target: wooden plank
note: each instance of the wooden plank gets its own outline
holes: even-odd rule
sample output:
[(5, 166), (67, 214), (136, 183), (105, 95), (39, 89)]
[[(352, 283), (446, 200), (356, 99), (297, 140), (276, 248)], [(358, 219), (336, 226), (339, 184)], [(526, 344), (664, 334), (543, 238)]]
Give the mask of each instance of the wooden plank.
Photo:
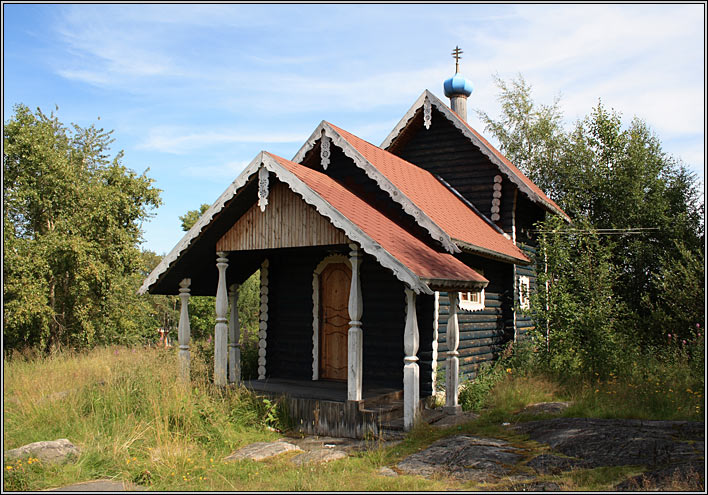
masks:
[(348, 240), (345, 234), (335, 227), (325, 218), (282, 183), (277, 182), (271, 187), (265, 212), (261, 212), (258, 206), (254, 205), (241, 216), (227, 232), (217, 241), (217, 250), (226, 251), (235, 251), (340, 244), (346, 244)]

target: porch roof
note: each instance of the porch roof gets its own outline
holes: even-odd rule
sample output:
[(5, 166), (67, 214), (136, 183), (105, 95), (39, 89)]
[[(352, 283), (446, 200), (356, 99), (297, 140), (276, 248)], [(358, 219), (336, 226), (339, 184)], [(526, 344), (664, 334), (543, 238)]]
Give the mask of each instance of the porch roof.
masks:
[[(364, 252), (374, 257), (383, 266), (392, 270), (395, 276), (417, 292), (430, 293), (436, 288), (477, 290), (487, 285), (488, 280), (450, 254), (436, 251), (330, 177), (322, 173), (269, 153), (261, 152), (205, 213), (144, 281), (139, 293), (176, 293), (178, 280), (208, 267), (213, 271), (216, 241), (238, 218), (246, 209), (238, 206), (240, 197), (243, 205), (252, 205), (256, 200), (254, 192), (254, 176), (261, 167), (272, 173), (334, 225), (346, 233), (347, 238), (360, 245)], [(264, 257), (263, 253), (252, 253), (257, 257)], [(255, 257), (249, 265), (257, 266)], [(224, 215), (226, 207), (232, 208)], [(248, 196), (249, 184), (251, 192)]]

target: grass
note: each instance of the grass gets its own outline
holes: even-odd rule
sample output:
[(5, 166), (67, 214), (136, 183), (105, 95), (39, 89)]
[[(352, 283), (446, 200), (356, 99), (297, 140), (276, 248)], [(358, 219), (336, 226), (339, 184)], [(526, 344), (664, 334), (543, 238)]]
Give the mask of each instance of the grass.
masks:
[[(516, 414), (528, 404), (546, 401), (569, 400), (575, 403), (564, 415), (571, 416), (702, 420), (703, 388), (694, 379), (644, 366), (641, 372), (602, 380), (590, 378), (565, 382), (554, 376), (505, 368), (481, 398), (480, 417), (472, 423), (440, 430), (426, 425), (417, 426), (400, 444), (388, 448), (372, 439), (371, 449), (324, 465), (296, 466), (291, 462), (292, 452), (264, 462), (245, 461), (224, 463), (222, 459), (241, 446), (258, 441), (272, 441), (282, 436), (267, 426), (281, 426), (285, 415), (241, 387), (224, 393), (210, 384), (211, 361), (197, 351), (192, 354), (192, 384), (187, 387), (178, 381), (176, 349), (109, 347), (82, 353), (61, 353), (51, 357), (26, 359), (18, 357), (4, 360), (4, 442), (6, 450), (37, 441), (68, 438), (83, 451), (77, 462), (60, 465), (46, 465), (40, 461), (23, 459), (4, 465), (3, 489), (35, 491), (93, 479), (106, 478), (136, 483), (157, 491), (435, 491), (469, 489), (504, 489), (514, 482), (502, 479), (498, 485), (481, 485), (438, 477), (430, 480), (415, 476), (382, 477), (375, 473), (380, 467), (394, 465), (406, 456), (423, 449), (439, 438), (461, 433), (500, 437), (529, 452), (529, 458), (548, 449), (508, 430), (502, 423), (533, 419)], [(642, 471), (637, 466), (572, 471), (559, 476), (544, 476), (538, 480), (557, 483), (564, 490), (610, 490), (617, 482)], [(692, 481), (676, 480), (676, 487)]]

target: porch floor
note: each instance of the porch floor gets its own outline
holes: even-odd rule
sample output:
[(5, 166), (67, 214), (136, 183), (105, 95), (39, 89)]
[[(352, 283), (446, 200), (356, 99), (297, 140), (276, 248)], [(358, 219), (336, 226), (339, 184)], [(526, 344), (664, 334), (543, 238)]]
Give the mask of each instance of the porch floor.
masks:
[[(250, 380), (242, 382), (247, 388), (257, 392), (262, 392), (274, 395), (284, 395), (295, 398), (314, 399), (341, 402), (347, 402), (347, 382), (324, 380), (299, 380), (276, 378), (268, 378), (263, 380)], [(399, 389), (378, 386), (368, 386), (364, 385), (362, 391), (362, 400), (369, 400), (403, 391)]]

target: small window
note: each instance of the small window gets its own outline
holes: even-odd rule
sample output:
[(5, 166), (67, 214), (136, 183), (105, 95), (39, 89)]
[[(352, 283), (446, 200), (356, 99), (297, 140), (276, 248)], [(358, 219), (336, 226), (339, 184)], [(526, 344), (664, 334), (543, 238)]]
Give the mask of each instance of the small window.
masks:
[(530, 309), (530, 281), (528, 276), (519, 276), (518, 282), (519, 296), (519, 308), (526, 310)]
[(474, 311), (484, 309), (484, 289), (478, 291), (468, 292), (459, 292), (459, 308), (463, 310)]

